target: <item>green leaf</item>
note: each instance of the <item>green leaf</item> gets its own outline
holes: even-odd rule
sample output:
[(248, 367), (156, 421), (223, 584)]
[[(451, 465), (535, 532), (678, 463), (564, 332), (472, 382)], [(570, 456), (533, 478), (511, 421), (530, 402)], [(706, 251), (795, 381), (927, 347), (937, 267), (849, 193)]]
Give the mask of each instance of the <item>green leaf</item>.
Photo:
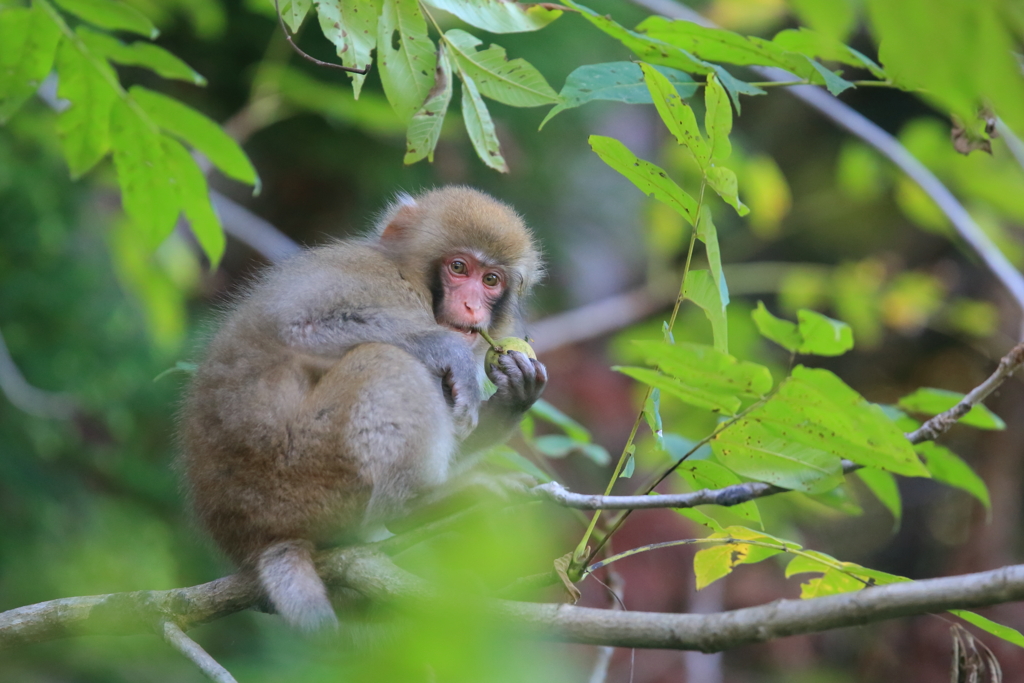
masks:
[(779, 434), (787, 439), (820, 449), (861, 464), (908, 476), (930, 476), (904, 436), (879, 406), (869, 403), (834, 374), (824, 369), (812, 369), (798, 365), (776, 394), (763, 405), (750, 413), (746, 419), (775, 425)]
[(528, 107), (560, 102), (558, 96), (537, 69), (523, 59), (507, 60), (504, 48), (493, 44), (486, 50), (477, 50), (482, 43), (479, 39), (459, 29), (451, 29), (444, 34), (451, 49), (451, 55), (459, 65), (460, 71), (472, 78), (482, 95), (511, 106)]
[[(337, 54), (345, 67), (362, 69), (368, 68), (372, 61), (371, 53), (377, 47), (378, 33), (378, 17), (381, 13), (382, 0), (314, 0), (321, 29), (325, 37), (335, 45)], [(359, 98), (366, 74), (348, 73), (352, 80), (355, 99)]]
[(592, 440), (590, 432), (580, 424), (548, 402), (539, 398), (529, 409), (529, 413), (537, 418), (553, 424), (563, 430), (570, 438), (579, 443), (588, 443)]
[[(933, 416), (944, 412), (950, 409), (964, 399), (965, 395), (956, 392), (932, 388), (920, 388), (911, 394), (900, 399), (898, 405), (906, 411)], [(1006, 426), (1004, 421), (982, 404), (977, 404), (965, 415), (959, 419), (961, 423), (981, 429), (994, 430), (1003, 430)]]
[(726, 307), (728, 303), (728, 293), (723, 297), (713, 277), (709, 271), (701, 270), (692, 270), (687, 273), (683, 291), (684, 296), (699, 306), (705, 313), (711, 323), (715, 349), (724, 354), (728, 354), (728, 332), (726, 312)]
[[(596, 100), (616, 101), (631, 104), (652, 104), (653, 100), (643, 77), (643, 72), (638, 64), (631, 62), (612, 62), (600, 64), (586, 65), (577, 68), (568, 76), (559, 96), (562, 102), (551, 109), (541, 124), (540, 129), (552, 118), (560, 112)], [(689, 98), (696, 92), (696, 86), (691, 77), (682, 71), (662, 66), (653, 67), (668, 79), (680, 97)]]
[(814, 65), (813, 61), (804, 55), (790, 52), (771, 42), (757, 37), (741, 35), (728, 30), (704, 27), (689, 21), (672, 20), (652, 15), (636, 27), (638, 32), (654, 39), (660, 40), (683, 49), (700, 59), (718, 63), (722, 62), (744, 66), (753, 65), (770, 66), (783, 69), (813, 83), (825, 84), (825, 78)]
[(799, 349), (799, 353), (826, 356), (836, 356), (841, 355), (853, 348), (853, 336), (851, 328), (846, 324), (810, 310), (802, 309), (798, 311), (799, 331), (803, 340)]
[(110, 132), (114, 163), (122, 195), (122, 206), (133, 224), (143, 235), (147, 246), (153, 250), (169, 235), (180, 212), (180, 205), (176, 189), (171, 184), (165, 158), (161, 135), (154, 124), (141, 116), (126, 101), (119, 99), (112, 106)]
[(706, 178), (710, 187), (727, 203), (734, 208), (739, 216), (746, 216), (750, 212), (749, 208), (738, 199), (738, 187), (735, 173), (730, 169), (724, 166), (712, 166), (706, 170)]
[(655, 438), (658, 448), (664, 450), (665, 446), (662, 417), (660, 413), (660, 390), (655, 388), (648, 393), (643, 410), (643, 414), (650, 430)]
[(33, 5), (31, 9), (21, 8), (0, 9), (0, 124), (4, 124), (36, 91), (52, 68), (61, 33), (59, 28), (39, 5)]
[(461, 108), (467, 131), (478, 157), (488, 166), (502, 173), (507, 173), (509, 169), (501, 153), (499, 141), (489, 112), (473, 80), (464, 72), (460, 70), (460, 76), (462, 80), (462, 97)]
[(991, 512), (991, 501), (986, 484), (961, 458), (947, 448), (931, 442), (925, 442), (915, 446), (915, 450), (924, 457), (926, 466), (934, 479), (948, 485), (965, 491), (976, 498)]
[(725, 161), (731, 154), (731, 143), (729, 138), (732, 128), (732, 110), (727, 93), (716, 76), (708, 75), (705, 90), (705, 127), (712, 158), (716, 161)]
[(707, 63), (681, 48), (627, 29), (617, 23), (608, 16), (602, 15), (572, 0), (565, 0), (565, 4), (579, 11), (580, 15), (600, 30), (620, 42), (642, 61), (678, 69), (688, 73), (705, 75), (716, 71), (716, 65)]
[(531, 461), (507, 445), (499, 445), (487, 451), (484, 458), (490, 462), (505, 466), (511, 469), (529, 474), (541, 482), (551, 482), (551, 477)]
[(551, 458), (562, 458), (574, 451), (578, 450), (579, 444), (574, 440), (567, 436), (561, 435), (545, 435), (535, 439), (534, 444), (538, 451), (544, 455)]
[(635, 459), (634, 455), (635, 451), (635, 444), (630, 446), (630, 450), (627, 455), (627, 459), (621, 472), (619, 478), (631, 478), (635, 471)]
[(279, 0), (279, 9), (281, 17), (285, 22), (292, 33), (297, 33), (312, 3), (311, 0)]
[[(693, 492), (705, 489), (715, 490), (742, 483), (741, 479), (733, 472), (720, 464), (709, 460), (687, 460), (675, 470)], [(763, 523), (755, 501), (748, 501), (743, 503), (728, 507), (732, 512), (760, 526)]]
[(92, 60), (70, 41), (63, 41), (58, 50), (56, 67), (58, 75), (58, 97), (70, 101), (70, 106), (58, 115), (56, 126), (63, 152), (73, 178), (78, 178), (88, 171), (110, 152), (110, 126), (111, 110), (118, 95), (110, 81), (117, 82), (117, 76), (106, 62)]
[(894, 519), (894, 526), (898, 528), (902, 515), (902, 503), (897, 483), (893, 475), (883, 470), (872, 468), (863, 468), (856, 471), (857, 475), (878, 499), (890, 512)]
[(138, 86), (133, 86), (130, 91), (131, 96), (155, 123), (168, 132), (180, 138), (205, 155), (213, 165), (226, 175), (240, 181), (259, 187), (259, 179), (251, 163), (237, 142), (225, 133), (217, 123), (197, 111), (170, 97)]
[(724, 429), (712, 439), (711, 444), (716, 456), (723, 465), (743, 476), (789, 489), (813, 493), (824, 492), (841, 484), (843, 480), (841, 461), (836, 455), (791, 439), (789, 432), (777, 425), (758, 420), (752, 415)]
[(672, 344), (660, 341), (635, 341), (635, 345), (648, 357), (650, 363), (658, 366), (661, 372), (644, 368), (618, 366), (613, 369), (671, 394), (691, 405), (726, 414), (735, 414), (741, 404), (741, 396), (760, 396), (771, 389), (772, 381), (768, 368), (749, 362), (743, 362), (707, 346), (685, 343)]
[(773, 43), (786, 50), (829, 61), (839, 62), (847, 65), (869, 70), (876, 78), (883, 79), (887, 78), (883, 69), (874, 61), (858, 51), (847, 46), (838, 40), (831, 38), (826, 35), (802, 27), (798, 29), (787, 29), (780, 32), (772, 39)]
[(76, 33), (91, 52), (123, 65), (145, 67), (165, 78), (187, 81), (197, 85), (206, 86), (206, 79), (173, 54), (154, 44), (144, 41), (137, 41), (130, 44), (123, 43), (108, 35), (91, 30), (84, 26), (78, 26)]
[(1024, 636), (1020, 631), (1004, 625), (999, 624), (976, 613), (965, 610), (950, 610), (950, 613), (955, 615), (988, 633), (1020, 647), (1024, 647)]
[(774, 316), (764, 306), (763, 301), (759, 301), (757, 307), (751, 315), (760, 334), (791, 352), (796, 352), (803, 341), (802, 337), (795, 323)]
[(57, 4), (63, 9), (96, 26), (111, 30), (124, 30), (145, 36), (152, 40), (159, 36), (159, 32), (149, 19), (143, 14), (133, 7), (116, 0), (56, 0)]
[(809, 57), (806, 58), (812, 66), (821, 76), (827, 89), (833, 96), (837, 96), (846, 90), (855, 87), (854, 84), (844, 79)]
[[(382, 84), (388, 100), (402, 121), (408, 123), (423, 104), (433, 88), (436, 68), (436, 52), (434, 44), (428, 34), (426, 23), (416, 0), (383, 0), (383, 9), (378, 21), (377, 50)], [(464, 102), (467, 96), (464, 88)], [(392, 47), (397, 43), (398, 49)]]
[(668, 205), (682, 215), (691, 225), (695, 224), (697, 202), (676, 184), (660, 167), (638, 158), (616, 139), (597, 135), (590, 135), (589, 141), (592, 148), (604, 162), (623, 175), (648, 196), (652, 196)]
[(440, 44), (434, 85), (423, 106), (413, 117), (408, 127), (406, 152), (403, 163), (409, 165), (424, 158), (433, 163), (433, 154), (440, 136), (453, 91), (453, 77), (450, 62), (445, 53), (445, 44)]
[(603, 467), (611, 464), (611, 457), (607, 450), (602, 446), (592, 443), (588, 443), (579, 445), (579, 449), (586, 457), (599, 466)]
[(451, 13), (472, 26), (494, 33), (511, 33), (533, 31), (543, 28), (561, 16), (562, 10), (540, 4), (525, 4), (503, 0), (428, 0), (428, 4)]
[(187, 150), (174, 139), (163, 135), (162, 140), (167, 169), (173, 185), (177, 192), (178, 202), (184, 210), (193, 234), (209, 260), (211, 269), (217, 268), (225, 249), (226, 240), (218, 217), (211, 204), (205, 175)]
[(645, 81), (653, 101), (662, 120), (676, 139), (678, 144), (686, 148), (694, 158), (701, 169), (706, 171), (711, 158), (711, 152), (698, 127), (693, 110), (680, 96), (671, 82), (651, 65), (645, 63), (641, 63)]

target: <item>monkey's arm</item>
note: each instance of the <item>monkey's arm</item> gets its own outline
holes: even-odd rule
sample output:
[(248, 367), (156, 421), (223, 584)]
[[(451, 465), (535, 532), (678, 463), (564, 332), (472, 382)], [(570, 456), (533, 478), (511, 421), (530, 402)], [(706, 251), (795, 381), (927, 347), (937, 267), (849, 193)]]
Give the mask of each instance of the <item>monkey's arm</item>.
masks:
[(548, 379), (546, 368), (542, 363), (516, 351), (511, 351), (498, 357), (498, 365), (486, 368), (488, 376), (498, 389), (487, 401), (481, 403), (478, 427), (461, 445), (460, 454), (466, 456), (486, 449), (507, 439), (530, 407), (542, 395)]

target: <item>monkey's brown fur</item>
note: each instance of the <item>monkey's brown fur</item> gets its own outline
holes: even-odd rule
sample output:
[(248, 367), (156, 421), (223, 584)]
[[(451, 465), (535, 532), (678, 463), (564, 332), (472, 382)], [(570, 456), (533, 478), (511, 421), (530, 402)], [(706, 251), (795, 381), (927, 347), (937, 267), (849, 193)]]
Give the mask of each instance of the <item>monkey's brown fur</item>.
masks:
[[(489, 324), (491, 335), (502, 336), (515, 321), (520, 297), (526, 294), (541, 268), (531, 235), (512, 209), (470, 188), (448, 188), (401, 200), (386, 213), (373, 237), (341, 242), (303, 252), (262, 276), (227, 318), (193, 380), (182, 414), (183, 471), (195, 512), (210, 535), (234, 562), (257, 573), (274, 606), (290, 623), (311, 629), (336, 619), (309, 556), (314, 547), (399, 516), (412, 498), (447, 481), (460, 458), (459, 443), (481, 422), (472, 439), (475, 449), (501, 437), (543, 389), (543, 366), (526, 366), (526, 375), (512, 364), (498, 380), (499, 390), (481, 414), (478, 378), (484, 344), (471, 348), (463, 335), (439, 324), (437, 266), (444, 256), (469, 249), (503, 268), (509, 282)], [(510, 385), (520, 390), (514, 401)]]

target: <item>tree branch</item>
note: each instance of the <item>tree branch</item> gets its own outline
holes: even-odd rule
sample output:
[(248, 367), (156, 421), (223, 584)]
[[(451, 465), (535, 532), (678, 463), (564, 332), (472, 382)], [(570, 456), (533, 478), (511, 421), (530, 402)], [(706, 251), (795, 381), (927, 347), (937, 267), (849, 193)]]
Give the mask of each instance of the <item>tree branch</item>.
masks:
[[(480, 605), (497, 619), (529, 628), (535, 636), (568, 642), (621, 647), (660, 648), (713, 652), (781, 637), (953, 609), (978, 607), (1024, 599), (1024, 565), (1015, 565), (988, 572), (868, 588), (858, 592), (806, 600), (783, 600), (759, 606), (712, 614), (682, 614), (616, 611), (562, 605), (516, 602), (480, 597)], [(0, 613), (0, 648), (75, 635), (124, 635), (151, 632), (169, 620), (184, 629), (257, 605), (262, 593), (254, 582), (238, 573), (203, 585), (165, 591), (145, 591), (53, 600)], [(393, 603), (403, 601), (441, 603), (445, 599), (425, 581), (395, 566), (391, 561), (371, 548), (344, 548), (321, 555), (317, 566), (330, 585), (344, 585), (375, 600)]]
[(191, 661), (209, 678), (216, 683), (237, 683), (235, 678), (197, 643), (186, 635), (182, 629), (174, 623), (168, 621), (163, 624), (162, 634), (165, 641), (184, 656)]
[(954, 407), (938, 415), (931, 418), (915, 431), (907, 434), (907, 438), (914, 444), (934, 440), (947, 431), (962, 417), (968, 413), (974, 406), (980, 403), (996, 389), (1018, 369), (1024, 362), (1024, 341), (1016, 346), (1001, 359), (995, 372), (987, 379), (972, 390)]

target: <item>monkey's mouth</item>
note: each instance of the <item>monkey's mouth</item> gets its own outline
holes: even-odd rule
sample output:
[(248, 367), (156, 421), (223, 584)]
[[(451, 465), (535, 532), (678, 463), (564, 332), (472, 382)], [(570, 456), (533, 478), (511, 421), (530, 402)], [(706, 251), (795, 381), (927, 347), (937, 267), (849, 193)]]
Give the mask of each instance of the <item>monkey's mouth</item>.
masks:
[(479, 338), (479, 332), (477, 328), (471, 326), (448, 323), (447, 326), (451, 329), (462, 334), (471, 344)]

